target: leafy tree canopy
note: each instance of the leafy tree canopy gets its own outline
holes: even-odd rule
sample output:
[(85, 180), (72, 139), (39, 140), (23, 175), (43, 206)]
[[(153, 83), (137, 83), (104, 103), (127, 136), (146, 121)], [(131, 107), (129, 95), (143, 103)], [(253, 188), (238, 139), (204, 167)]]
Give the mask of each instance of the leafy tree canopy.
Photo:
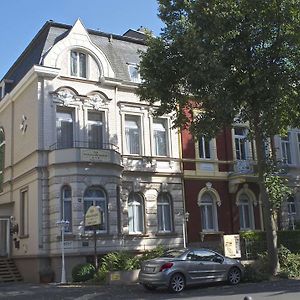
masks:
[[(300, 125), (300, 101), (299, 97), (300, 79), (300, 0), (159, 0), (159, 16), (166, 25), (159, 37), (149, 37), (148, 41), (149, 49), (142, 56), (140, 70), (143, 81), (138, 91), (142, 100), (147, 100), (153, 103), (160, 101), (161, 105), (157, 111), (158, 116), (167, 112), (176, 112), (174, 126), (189, 125), (188, 116), (195, 106), (201, 107), (201, 113), (193, 119), (190, 129), (196, 134), (202, 134), (212, 137), (225, 126), (231, 125), (237, 116), (239, 122), (249, 122), (251, 130), (254, 124), (265, 137), (283, 133), (290, 126)], [(194, 105), (188, 100), (194, 100)]]

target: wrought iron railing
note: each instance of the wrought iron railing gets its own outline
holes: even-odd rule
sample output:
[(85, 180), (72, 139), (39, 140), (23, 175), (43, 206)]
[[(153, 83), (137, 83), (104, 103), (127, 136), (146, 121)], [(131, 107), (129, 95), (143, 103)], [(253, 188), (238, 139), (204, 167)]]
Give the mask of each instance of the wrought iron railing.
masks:
[(107, 150), (113, 150), (117, 152), (119, 152), (119, 148), (115, 144), (109, 143), (96, 142), (80, 141), (73, 141), (71, 142), (64, 141), (53, 144), (49, 148), (50, 151), (62, 149), (82, 148), (87, 149)]

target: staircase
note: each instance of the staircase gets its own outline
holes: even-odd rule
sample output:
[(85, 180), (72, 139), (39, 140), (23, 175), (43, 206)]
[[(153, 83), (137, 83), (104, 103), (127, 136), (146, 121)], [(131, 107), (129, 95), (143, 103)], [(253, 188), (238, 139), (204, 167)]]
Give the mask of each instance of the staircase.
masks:
[(4, 258), (0, 258), (0, 283), (7, 282), (22, 281), (22, 278), (13, 260), (12, 259)]

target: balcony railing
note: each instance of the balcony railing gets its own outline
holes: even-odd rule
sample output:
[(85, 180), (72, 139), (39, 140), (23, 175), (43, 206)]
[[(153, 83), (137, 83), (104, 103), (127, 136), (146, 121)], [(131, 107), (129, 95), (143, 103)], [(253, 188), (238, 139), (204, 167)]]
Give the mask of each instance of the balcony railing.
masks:
[(82, 141), (75, 141), (71, 142), (63, 141), (64, 142), (59, 142), (54, 144), (49, 147), (50, 151), (64, 149), (81, 148), (88, 149), (107, 150), (113, 150), (117, 152), (119, 152), (119, 147), (111, 143), (94, 142)]

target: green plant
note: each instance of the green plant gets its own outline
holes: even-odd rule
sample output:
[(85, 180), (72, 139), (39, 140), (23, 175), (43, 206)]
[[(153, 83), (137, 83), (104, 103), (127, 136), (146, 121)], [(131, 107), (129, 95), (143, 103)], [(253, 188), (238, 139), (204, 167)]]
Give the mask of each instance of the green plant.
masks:
[(93, 278), (95, 273), (95, 267), (91, 263), (87, 263), (85, 264), (80, 264), (75, 266), (72, 270), (72, 278), (73, 282), (84, 282)]
[(258, 255), (258, 259), (256, 260), (251, 264), (245, 266), (245, 272), (244, 281), (253, 282), (258, 282), (262, 281), (267, 280), (269, 279), (271, 275), (267, 272), (269, 263), (267, 254), (263, 253)]
[(280, 269), (280, 274), (282, 277), (289, 278), (295, 278), (300, 277), (300, 254), (297, 254), (293, 253), (287, 248), (282, 245), (278, 248), (278, 253), (281, 270)]
[(163, 246), (159, 246), (155, 248), (154, 249), (145, 251), (140, 258), (140, 261), (142, 261), (158, 257), (162, 255), (165, 251), (165, 248)]

